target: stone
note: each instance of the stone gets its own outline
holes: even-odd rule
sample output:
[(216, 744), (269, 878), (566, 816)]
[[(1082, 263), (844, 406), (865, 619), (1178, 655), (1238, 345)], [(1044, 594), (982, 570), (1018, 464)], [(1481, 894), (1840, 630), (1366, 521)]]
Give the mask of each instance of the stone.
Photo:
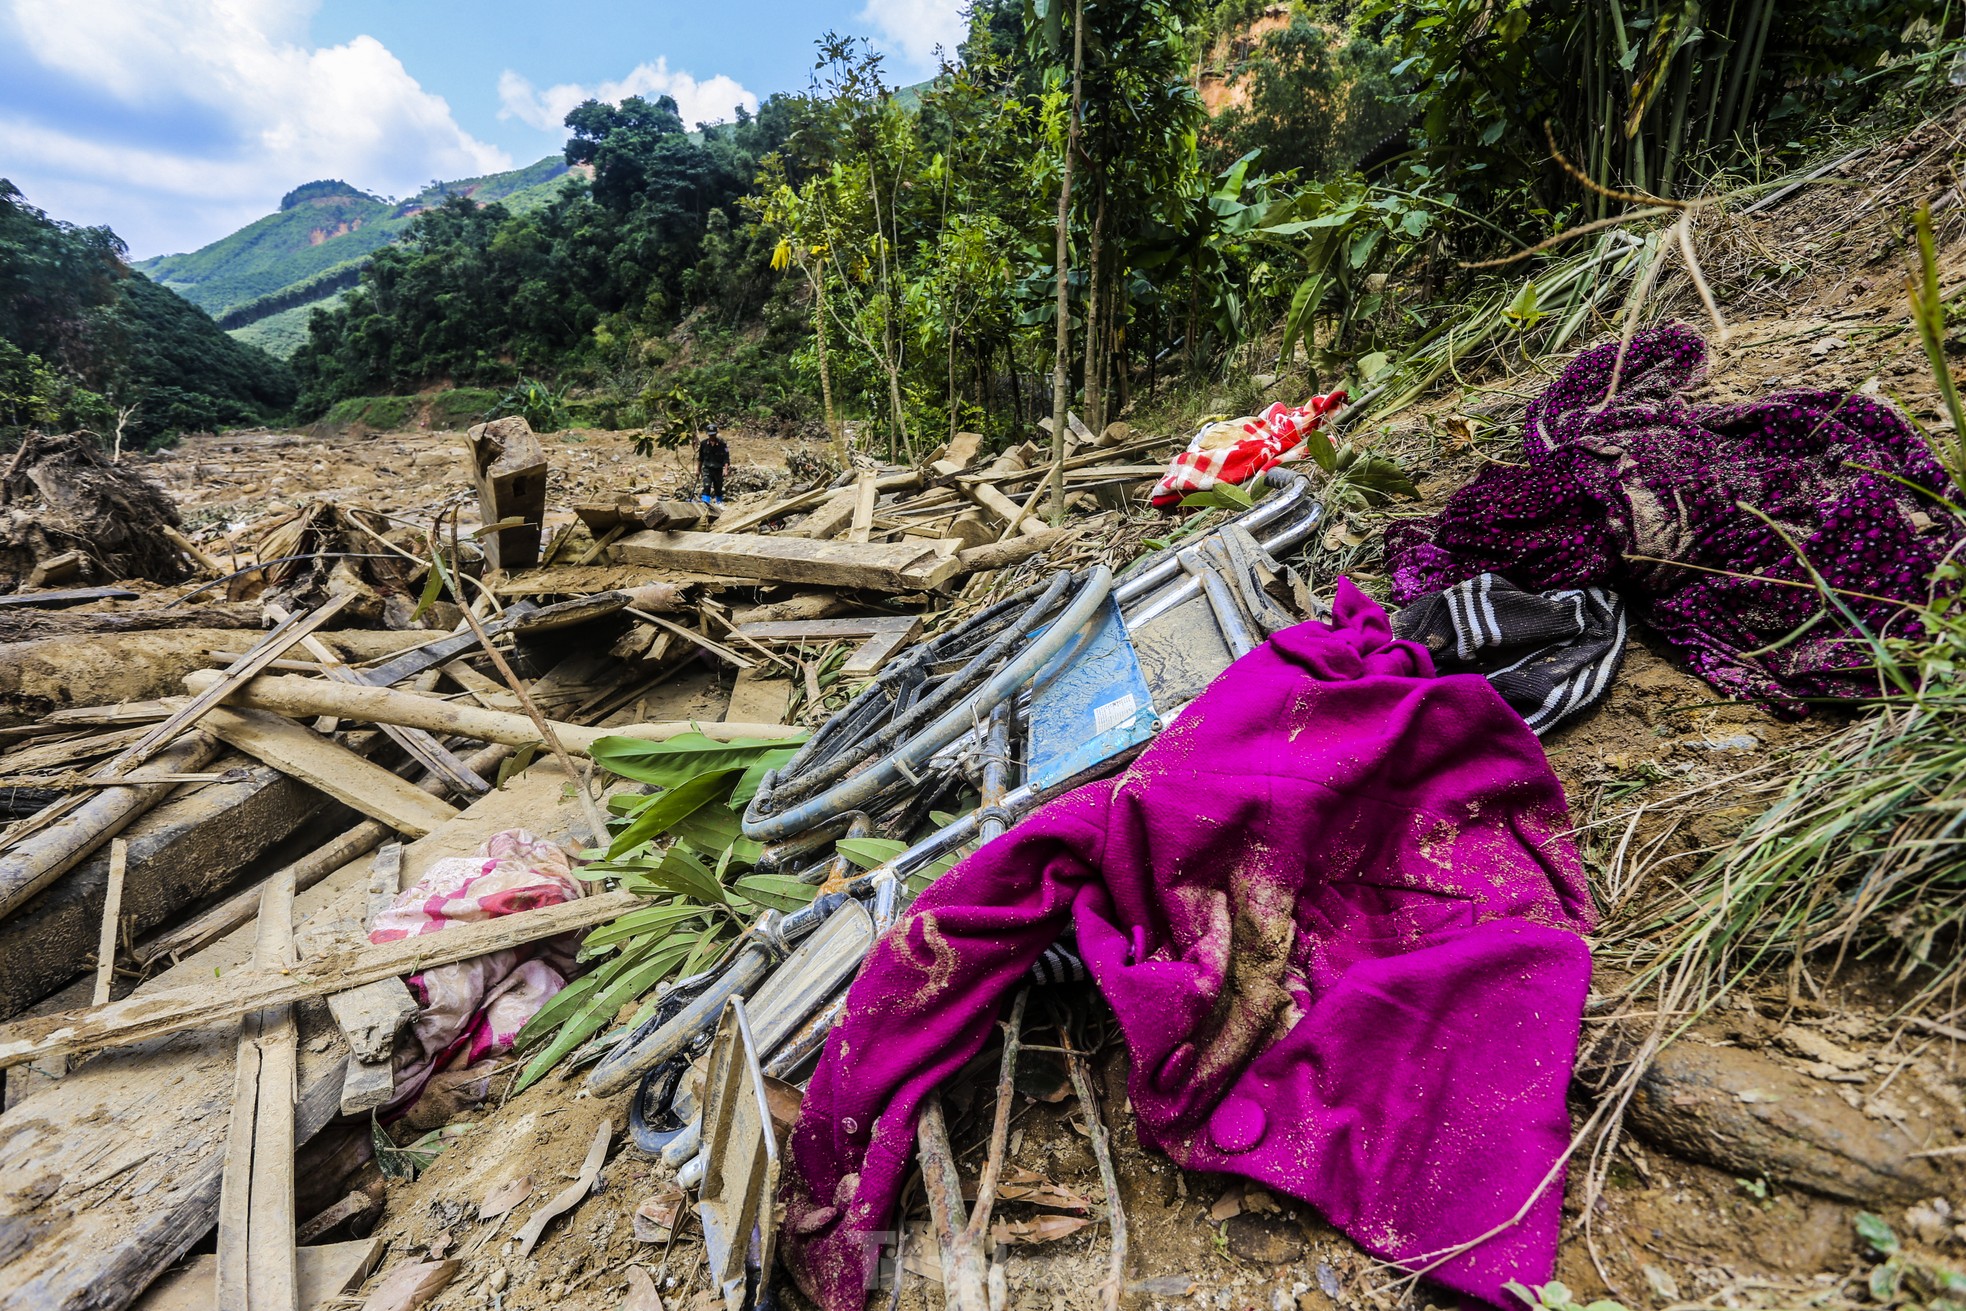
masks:
[(1917, 1147), (1892, 1123), (1872, 1119), (1844, 1103), (1831, 1088), (1754, 1051), (1681, 1042), (1661, 1051), (1643, 1077), (1628, 1109), (1628, 1123), (1642, 1138), (1663, 1150), (1749, 1178), (1760, 1177), (1844, 1201), (1871, 1205), (1883, 1200), (1909, 1203), (1943, 1193), (1943, 1177), (1929, 1159), (1906, 1156)]
[(1281, 1216), (1244, 1213), (1232, 1217), (1225, 1222), (1227, 1246), (1232, 1255), (1241, 1260), (1259, 1265), (1274, 1266), (1302, 1260), (1307, 1244), (1297, 1224)]

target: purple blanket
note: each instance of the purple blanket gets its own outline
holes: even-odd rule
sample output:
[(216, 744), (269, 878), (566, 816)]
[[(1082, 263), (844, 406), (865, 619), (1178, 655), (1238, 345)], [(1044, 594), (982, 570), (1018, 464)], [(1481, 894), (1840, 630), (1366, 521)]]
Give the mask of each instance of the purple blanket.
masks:
[(1559, 1226), (1560, 1160), (1571, 1130), (1565, 1102), (1590, 967), (1591, 902), (1567, 829), (1565, 798), (1534, 735), (1479, 675), (1437, 678), (1424, 647), (1394, 639), (1384, 611), (1341, 579), (1332, 624), (1310, 622), (1280, 633), (1226, 671), (1120, 777), (1081, 788), (1040, 811), (936, 881), (876, 949), (854, 984), (793, 1131), (784, 1244), (798, 1281), (830, 1311), (860, 1311), (875, 1251), (905, 1181), (921, 1099), (980, 1050), (1028, 965), (1070, 923), (1093, 977), (1121, 1021), (1131, 1059), (1130, 1098), (1140, 1138), (1189, 1169), (1237, 1173), (1314, 1204), (1370, 1252), (1432, 1273), (1445, 1286), (1497, 1303), (1507, 1278), (1542, 1283), (1552, 1272)]
[[(1859, 394), (1802, 390), (1735, 405), (1694, 405), (1685, 395), (1706, 376), (1706, 343), (1692, 328), (1669, 324), (1634, 337), (1615, 397), (1606, 402), (1616, 342), (1582, 353), (1527, 410), (1521, 467), (1492, 465), (1452, 496), (1439, 518), (1394, 525), (1386, 537), (1395, 601), (1402, 605), (1488, 571), (1529, 591), (1609, 585), (1624, 593), (1709, 683), (1726, 694), (1798, 713), (1808, 698), (1861, 696), (1878, 690), (1869, 652), (1836, 611), (1828, 612), (1788, 542), (1746, 505), (1776, 521), (1832, 586), (1857, 594), (1844, 600), (1871, 633), (1905, 637), (1918, 632), (1903, 604), (1925, 599), (1928, 575), (1959, 536), (1959, 526), (1935, 499), (1908, 486), (1947, 488), (1945, 477), (1916, 433), (1893, 406)], [(1764, 583), (1728, 574), (1787, 580)]]

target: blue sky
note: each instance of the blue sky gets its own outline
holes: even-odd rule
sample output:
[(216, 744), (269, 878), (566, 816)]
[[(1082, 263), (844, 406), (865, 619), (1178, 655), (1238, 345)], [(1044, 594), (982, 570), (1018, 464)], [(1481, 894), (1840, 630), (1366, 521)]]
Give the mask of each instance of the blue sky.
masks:
[(384, 195), (408, 195), (433, 178), (456, 178), (528, 163), (560, 149), (564, 110), (590, 96), (672, 93), (689, 120), (727, 118), (733, 107), (807, 85), (815, 39), (827, 28), (869, 36), (887, 55), (891, 81), (915, 81), (933, 69), (935, 47), (960, 38), (962, 0), (638, 0), (534, 0), (0, 0), (0, 173), (56, 218), (115, 227), (136, 258), (197, 248), (274, 209), (282, 193), (301, 182), (332, 176)]

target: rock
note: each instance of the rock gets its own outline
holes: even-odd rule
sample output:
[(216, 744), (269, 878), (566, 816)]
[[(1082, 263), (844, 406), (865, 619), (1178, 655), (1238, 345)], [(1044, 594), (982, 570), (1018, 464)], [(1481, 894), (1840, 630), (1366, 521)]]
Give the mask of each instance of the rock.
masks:
[(1245, 1213), (1231, 1217), (1226, 1223), (1226, 1238), (1229, 1251), (1238, 1259), (1255, 1264), (1272, 1266), (1300, 1260), (1306, 1249), (1306, 1242), (1298, 1226), (1282, 1216)]
[(1940, 1247), (1949, 1243), (1953, 1237), (1953, 1213), (1949, 1201), (1942, 1197), (1935, 1197), (1907, 1209), (1904, 1214), (1906, 1225), (1919, 1240), (1929, 1246)]
[(1836, 1044), (1817, 1032), (1793, 1025), (1782, 1028), (1775, 1038), (1776, 1045), (1803, 1059), (1830, 1065), (1839, 1070), (1849, 1072), (1868, 1068), (1869, 1060)]
[(1680, 1043), (1664, 1049), (1647, 1070), (1629, 1107), (1628, 1122), (1641, 1137), (1664, 1150), (1750, 1178), (1761, 1177), (1845, 1201), (1870, 1204), (1882, 1200), (1911, 1202), (1943, 1192), (1943, 1178), (1929, 1159), (1906, 1157), (1916, 1146), (1893, 1124), (1877, 1121), (1846, 1105), (1831, 1089), (1754, 1051)]

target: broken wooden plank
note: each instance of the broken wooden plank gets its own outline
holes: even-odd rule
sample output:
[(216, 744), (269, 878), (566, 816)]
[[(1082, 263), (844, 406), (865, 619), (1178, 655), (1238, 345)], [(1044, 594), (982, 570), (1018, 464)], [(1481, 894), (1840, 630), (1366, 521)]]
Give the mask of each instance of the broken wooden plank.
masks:
[(0, 607), (39, 607), (56, 608), (102, 600), (128, 601), (140, 599), (139, 594), (124, 588), (112, 586), (101, 586), (70, 589), (35, 591), (22, 591), (0, 596)]
[[(373, 1270), (382, 1248), (382, 1238), (376, 1236), (347, 1242), (297, 1248), (297, 1281), (300, 1311), (315, 1311), (360, 1285)], [(134, 1311), (212, 1311), (217, 1295), (217, 1257), (209, 1254), (194, 1257), (182, 1267), (163, 1276), (135, 1303)]]
[(231, 746), (312, 786), (366, 816), (386, 823), (398, 831), (418, 838), (456, 816), (457, 810), (406, 780), (299, 723), (265, 711), (218, 706), (207, 713), (207, 728)]
[(847, 543), (864, 544), (868, 542), (879, 496), (874, 473), (870, 470), (861, 472), (857, 480), (852, 518), (845, 537)]
[[(393, 686), (444, 664), (476, 648), (479, 644), (476, 635), (468, 629), (400, 653), (384, 663), (361, 671), (366, 682), (373, 686)], [(487, 634), (495, 639), (541, 608), (529, 601), (522, 600), (509, 605), (499, 617), (484, 624)]]
[[(392, 978), (329, 996), (327, 1004), (349, 1048), (349, 1062), (341, 1097), (343, 1115), (359, 1114), (386, 1104), (393, 1092), (393, 1055), (396, 1038), (417, 1012), (417, 1003), (402, 980)], [(357, 932), (364, 936), (401, 893), (402, 844), (391, 842), (378, 849), (372, 863), (366, 914), (358, 923)]]
[(953, 437), (941, 457), (930, 464), (930, 470), (938, 476), (947, 477), (963, 472), (974, 461), (984, 439), (982, 435), (974, 432), (958, 432)]
[(850, 485), (836, 491), (802, 520), (788, 528), (780, 535), (821, 540), (835, 537), (851, 523), (859, 495), (857, 486)]
[[(181, 919), (185, 907), (232, 888), (245, 871), (335, 803), (307, 785), (258, 763), (242, 762), (236, 777), (223, 782), (177, 787), (171, 796), (117, 835), (128, 843), (126, 882), (119, 917), (123, 934), (143, 935)], [(91, 971), (109, 878), (109, 851), (100, 849), (0, 921), (0, 1017), (9, 1017)]]
[(953, 545), (910, 543), (884, 544), (852, 544), (779, 536), (738, 535), (725, 533), (645, 532), (622, 538), (615, 546), (616, 557), (624, 562), (656, 568), (744, 577), (763, 581), (856, 588), (885, 592), (932, 590), (954, 574)]
[(758, 641), (783, 641), (817, 645), (838, 641), (858, 641), (863, 644), (849, 657), (841, 672), (849, 677), (871, 677), (922, 631), (922, 619), (918, 616), (870, 616), (860, 618), (752, 623), (740, 625), (737, 631)]
[[(13, 839), (0, 855), (0, 918), (7, 917), (65, 873), (84, 860), (106, 840), (118, 834), (180, 786), (173, 783), (154, 783), (131, 786), (107, 787), (84, 796), (49, 826)], [(195, 731), (156, 755), (152, 761), (155, 771), (172, 773), (197, 771), (218, 755), (222, 747), (216, 736)]]
[[(297, 1034), (291, 1005), (281, 1005), (241, 1017), (234, 1099), (228, 1124), (220, 1206), (217, 1273), (217, 1311), (296, 1311), (298, 1295), (297, 1259), (295, 1253), (294, 1173), (296, 1141), (294, 1099), (298, 1070)], [(294, 888), (290, 877), (280, 877), (268, 883), (259, 912), (253, 962), (256, 972), (288, 972), (298, 964), (293, 931)]]
[[(723, 518), (716, 523), (714, 531), (718, 533), (738, 534), (746, 532), (760, 524), (811, 508), (833, 496), (836, 490), (830, 486), (814, 489), (757, 510)], [(876, 484), (879, 491), (884, 492), (917, 488), (921, 485), (922, 476), (919, 470), (907, 470), (901, 472), (878, 476)]]
[(1016, 526), (1027, 535), (1034, 536), (1046, 531), (1043, 524), (1025, 517), (1025, 510), (992, 484), (980, 482), (965, 485), (962, 492), (965, 496), (1006, 524)]
[(339, 952), (289, 974), (243, 971), (196, 986), (165, 992), (135, 995), (101, 1008), (18, 1021), (0, 1027), (0, 1068), (51, 1055), (122, 1046), (237, 1018), (251, 1011), (321, 997), (383, 979), (400, 977), (593, 926), (642, 904), (634, 893), (612, 892), (404, 939)]
[[(232, 694), (230, 704), (301, 718), (326, 714), (372, 722), (385, 721), (517, 747), (540, 744), (539, 731), (529, 716), (462, 705), (392, 688), (362, 687), (285, 675), (262, 676)], [(778, 738), (802, 735), (803, 731), (780, 725), (714, 725), (680, 722), (593, 728), (554, 721), (553, 730), (570, 753), (585, 755), (597, 739), (610, 736), (627, 736), (659, 741), (699, 731), (718, 740), (746, 737)], [(199, 683), (210, 674), (192, 674), (187, 683)]]
[[(210, 1232), (217, 1216), (224, 1118), (231, 1101), (234, 1030), (228, 1024), (102, 1055), (81, 1065), (59, 1083), (34, 1090), (5, 1117), (0, 1143), (0, 1226), (0, 1307), (10, 1311), (120, 1311)], [(574, 782), (549, 761), (537, 763), (473, 805), (459, 820), (405, 848), (406, 878), (418, 878), (440, 858), (468, 855), (493, 834), (515, 826), (558, 835), (578, 812), (568, 793)], [(322, 1008), (302, 1008), (297, 1137), (308, 1138), (335, 1116), (346, 1053)], [(239, 931), (142, 986), (157, 991), (210, 981), (217, 974), (249, 968), (252, 933)], [(363, 906), (370, 867), (366, 858), (324, 880), (296, 903), (301, 921)]]
[(489, 568), (511, 570), (537, 564), (542, 542), (548, 468), (544, 452), (528, 423), (522, 416), (510, 416), (472, 427), (465, 436), (482, 523), (486, 529), (481, 541)]
[(110, 1000), (119, 935), (119, 926), (124, 885), (127, 871), (128, 844), (122, 839), (117, 838), (110, 841), (109, 880), (106, 891), (99, 942), (97, 971), (93, 991), (93, 1005), (102, 1006)]

